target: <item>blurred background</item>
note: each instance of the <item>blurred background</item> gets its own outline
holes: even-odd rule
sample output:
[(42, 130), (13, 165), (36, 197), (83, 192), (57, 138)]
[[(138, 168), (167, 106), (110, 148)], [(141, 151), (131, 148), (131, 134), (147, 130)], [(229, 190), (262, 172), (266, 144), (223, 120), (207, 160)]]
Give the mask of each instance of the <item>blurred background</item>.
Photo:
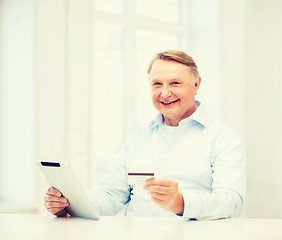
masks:
[(208, 111), (237, 130), (243, 136), (247, 157), (247, 198), (243, 217), (258, 218), (282, 218), (282, 155), (281, 151), (282, 119), (282, 44), (282, 32), (281, 21), (282, 1), (276, 0), (80, 0), (0, 0), (0, 212), (47, 213), (43, 208), (43, 196), (49, 186), (35, 164), (39, 160), (65, 161), (70, 164), (77, 177), (85, 188), (91, 187), (102, 177), (127, 136), (139, 125), (149, 121), (157, 114), (151, 103), (150, 92), (146, 70), (151, 59), (158, 52), (173, 49), (185, 51), (195, 59), (202, 77), (199, 99)]

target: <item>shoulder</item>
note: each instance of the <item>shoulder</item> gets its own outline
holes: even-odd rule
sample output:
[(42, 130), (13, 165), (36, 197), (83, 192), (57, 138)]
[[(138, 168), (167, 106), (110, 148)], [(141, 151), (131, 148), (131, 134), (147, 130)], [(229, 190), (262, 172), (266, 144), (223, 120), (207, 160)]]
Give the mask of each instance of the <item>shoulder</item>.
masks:
[(199, 117), (198, 117), (203, 123), (203, 124), (206, 128), (209, 134), (215, 138), (219, 138), (223, 136), (227, 136), (240, 137), (240, 135), (238, 131), (237, 131), (231, 126), (228, 123), (224, 122), (220, 119), (209, 112), (202, 108), (201, 109), (200, 114), (197, 114), (201, 116)]
[(232, 127), (226, 123), (216, 119), (213, 119), (208, 130), (209, 132), (210, 139), (213, 146), (213, 149), (220, 152), (224, 152), (230, 150), (230, 149), (234, 149), (238, 147), (243, 147), (243, 140), (239, 132)]
[(232, 137), (241, 138), (240, 133), (236, 130), (232, 126), (225, 122), (223, 122), (219, 120), (215, 120), (212, 122), (211, 129), (214, 132), (215, 136), (219, 137), (224, 136), (228, 136)]

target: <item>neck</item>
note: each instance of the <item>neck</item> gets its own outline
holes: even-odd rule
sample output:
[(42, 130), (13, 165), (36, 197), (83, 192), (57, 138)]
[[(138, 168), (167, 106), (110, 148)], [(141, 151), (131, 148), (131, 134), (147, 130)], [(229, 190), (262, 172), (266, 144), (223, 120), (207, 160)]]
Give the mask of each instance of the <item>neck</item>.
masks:
[(168, 126), (177, 127), (182, 120), (187, 118), (193, 114), (197, 109), (196, 105), (195, 105), (190, 109), (185, 113), (185, 114), (180, 117), (173, 119), (168, 118), (164, 116), (165, 124)]

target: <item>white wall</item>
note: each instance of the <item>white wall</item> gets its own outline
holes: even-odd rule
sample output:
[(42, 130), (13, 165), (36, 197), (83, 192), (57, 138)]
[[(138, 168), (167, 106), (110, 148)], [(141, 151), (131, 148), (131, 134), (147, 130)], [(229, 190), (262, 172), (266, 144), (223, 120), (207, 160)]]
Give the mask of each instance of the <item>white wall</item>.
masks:
[(282, 33), (281, 16), (282, 2), (278, 0), (265, 1), (261, 0), (241, 0), (237, 1), (227, 0), (221, 0), (220, 6), (220, 94), (223, 119), (240, 132), (245, 142), (247, 158), (247, 198), (244, 216), (251, 217), (282, 218), (282, 180), (281, 176), (282, 166), (281, 140), (282, 128), (281, 124), (282, 110), (281, 104), (282, 98), (280, 92), (282, 85), (282, 72), (281, 68), (282, 58)]
[(248, 18), (247, 27), (248, 31), (247, 48), (247, 59), (248, 73), (245, 85), (247, 90), (246, 106), (247, 112), (247, 127), (246, 131), (248, 136), (247, 146), (248, 162), (248, 195), (247, 212), (249, 216), (260, 217), (282, 217), (282, 154), (281, 150), (282, 136), (282, 106), (281, 108), (282, 96), (281, 92), (282, 86), (282, 28), (281, 19), (282, 1), (278, 0), (262, 1), (264, 0), (248, 0)]
[(34, 136), (35, 132), (34, 117), (34, 16), (34, 6), (32, 0), (2, 0), (0, 11), (0, 34), (1, 36), (0, 47), (0, 134), (0, 192), (2, 203), (5, 202), (7, 206), (15, 204), (30, 204), (34, 202), (35, 190), (35, 177), (34, 165), (35, 155)]

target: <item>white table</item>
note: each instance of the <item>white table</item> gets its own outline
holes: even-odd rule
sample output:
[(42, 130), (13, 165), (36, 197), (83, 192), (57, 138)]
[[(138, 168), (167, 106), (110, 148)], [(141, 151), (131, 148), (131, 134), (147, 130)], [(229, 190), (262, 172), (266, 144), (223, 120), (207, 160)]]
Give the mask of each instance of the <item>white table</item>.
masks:
[(98, 240), (103, 239), (119, 240), (123, 239), (146, 240), (177, 240), (186, 239), (229, 240), (242, 240), (247, 239), (260, 240), (277, 240), (282, 239), (282, 219), (229, 219), (209, 221), (184, 221), (180, 218), (173, 219), (169, 218), (118, 217), (101, 217), (100, 221), (75, 218), (57, 218), (50, 215), (6, 214), (0, 214), (0, 240), (26, 240), (37, 240), (46, 239), (51, 240), (64, 239), (68, 240), (77, 239), (94, 239)]

